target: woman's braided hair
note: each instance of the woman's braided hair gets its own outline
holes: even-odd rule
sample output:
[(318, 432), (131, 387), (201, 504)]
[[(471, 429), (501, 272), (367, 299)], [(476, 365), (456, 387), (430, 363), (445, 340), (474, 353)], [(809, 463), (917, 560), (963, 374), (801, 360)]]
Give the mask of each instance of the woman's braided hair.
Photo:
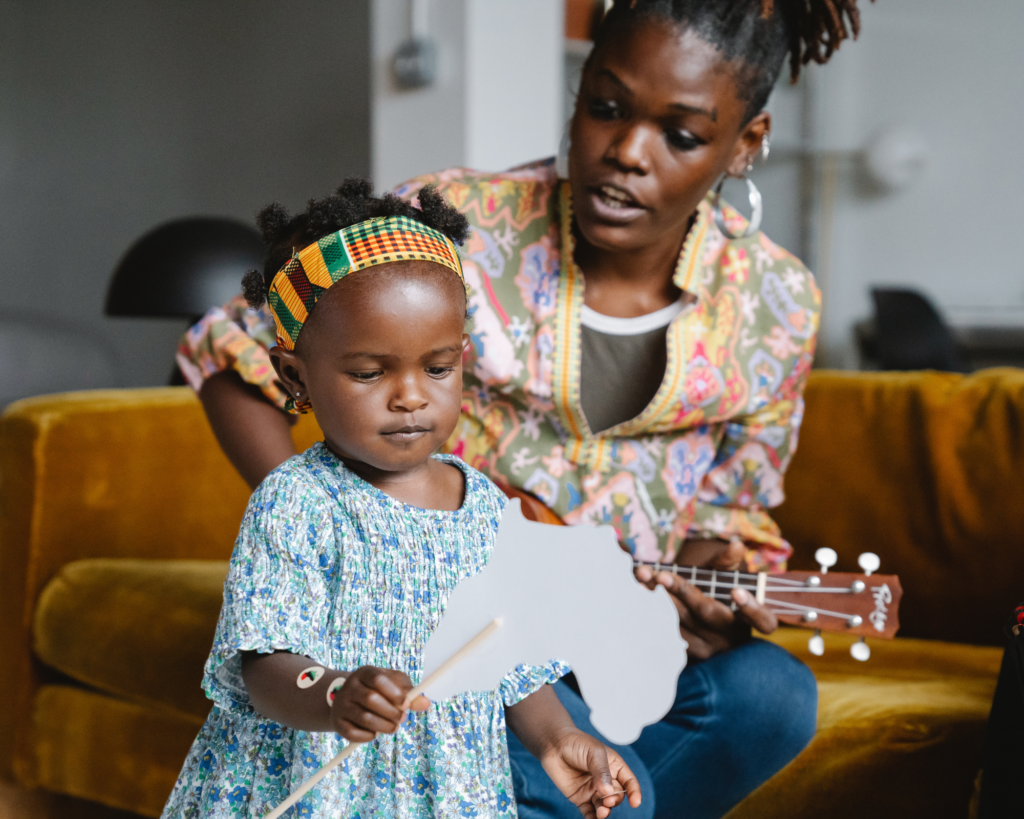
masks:
[(293, 215), (278, 203), (271, 204), (257, 214), (257, 224), (267, 247), (263, 273), (251, 269), (242, 280), (243, 293), (250, 305), (256, 309), (265, 302), (270, 285), (278, 272), (295, 252), (334, 232), (373, 218), (393, 216), (405, 216), (441, 232), (457, 244), (462, 244), (468, 236), (469, 221), (432, 186), (425, 186), (418, 192), (419, 208), (391, 193), (374, 197), (372, 183), (365, 179), (348, 178), (332, 194), (324, 199), (310, 199), (305, 212)]
[(791, 80), (796, 81), (803, 65), (811, 62), (826, 63), (844, 39), (858, 36), (860, 29), (860, 15), (856, 0), (616, 0), (599, 27), (595, 37), (595, 45), (599, 45), (624, 26), (641, 19), (663, 20), (681, 28), (692, 30), (701, 38), (721, 51), (726, 62), (737, 62), (737, 83), (741, 99), (748, 103), (746, 115), (747, 122), (763, 108), (780, 73), (785, 57), (789, 56)]

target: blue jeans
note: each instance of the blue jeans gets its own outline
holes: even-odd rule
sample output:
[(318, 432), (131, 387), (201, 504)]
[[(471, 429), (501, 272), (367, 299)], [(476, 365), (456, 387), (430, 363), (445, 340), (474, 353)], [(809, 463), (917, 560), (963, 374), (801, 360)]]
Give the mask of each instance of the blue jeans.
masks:
[[(661, 721), (644, 729), (638, 740), (629, 746), (613, 746), (638, 778), (642, 790), (643, 804), (634, 811), (626, 802), (613, 811), (610, 819), (642, 819), (684, 816), (688, 819), (717, 819), (796, 756), (809, 742), (815, 731), (817, 704), (816, 681), (807, 667), (786, 651), (766, 641), (754, 640), (705, 661), (689, 665), (679, 677), (675, 705)], [(510, 732), (508, 746), (519, 819), (579, 819), (579, 810), (560, 793), (538, 762)], [(606, 742), (590, 723), (587, 704), (562, 680), (553, 687), (578, 728)]]

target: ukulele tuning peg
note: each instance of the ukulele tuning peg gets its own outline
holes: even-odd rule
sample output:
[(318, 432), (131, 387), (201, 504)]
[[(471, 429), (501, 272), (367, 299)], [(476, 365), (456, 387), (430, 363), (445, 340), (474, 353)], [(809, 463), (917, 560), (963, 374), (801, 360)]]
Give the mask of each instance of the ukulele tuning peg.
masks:
[(838, 559), (837, 553), (832, 548), (824, 547), (818, 549), (815, 553), (815, 559), (820, 565), (822, 574), (826, 574), (829, 568), (835, 565)]
[(870, 648), (863, 637), (859, 641), (853, 644), (850, 649), (851, 656), (855, 659), (862, 662), (867, 661), (870, 657), (871, 652)]
[(811, 654), (818, 656), (822, 656), (825, 648), (823, 638), (820, 630), (815, 630), (813, 636), (809, 639), (808, 648)]
[(858, 564), (864, 571), (866, 575), (870, 576), (873, 572), (877, 571), (880, 565), (880, 559), (877, 554), (870, 552), (864, 552), (858, 558)]

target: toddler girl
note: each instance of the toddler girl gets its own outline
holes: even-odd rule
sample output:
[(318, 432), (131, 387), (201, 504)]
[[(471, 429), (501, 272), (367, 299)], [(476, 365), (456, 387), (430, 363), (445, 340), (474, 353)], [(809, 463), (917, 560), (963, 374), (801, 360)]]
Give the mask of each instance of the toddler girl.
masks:
[(488, 560), (505, 500), (495, 484), (453, 456), (434, 455), (454, 430), (460, 414), (466, 297), (456, 245), (466, 237), (467, 221), (429, 187), (420, 192), (420, 210), (392, 196), (372, 198), (370, 183), (349, 180), (330, 198), (311, 202), (306, 213), (292, 218), (277, 204), (262, 211), (258, 222), (270, 249), (263, 277), (253, 270), (245, 279), (246, 296), (255, 307), (267, 298), (276, 320), (279, 344), (270, 351), (276, 371), (299, 411), (314, 409), (325, 440), (273, 470), (251, 497), (232, 558), (214, 644), (205, 670), (204, 688), (214, 703), (164, 810), (163, 817), (262, 817), (350, 741), (366, 742), (286, 814), (303, 817), (489, 817), (515, 814), (505, 736), (506, 722), (583, 814), (603, 819), (627, 795), (634, 808), (641, 802), (638, 782), (616, 753), (575, 727), (549, 685), (568, 671), (559, 662), (514, 668), (495, 691), (469, 693), (435, 704), (420, 697), (405, 711), (404, 698), (421, 676), (421, 653), (458, 581), (481, 570)]

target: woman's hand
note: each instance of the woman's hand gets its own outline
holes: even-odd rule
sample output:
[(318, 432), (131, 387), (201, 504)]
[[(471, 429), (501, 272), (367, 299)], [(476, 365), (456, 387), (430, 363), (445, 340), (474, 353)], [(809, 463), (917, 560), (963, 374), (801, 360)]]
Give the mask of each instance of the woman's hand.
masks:
[[(665, 587), (678, 611), (681, 635), (689, 642), (688, 655), (693, 659), (702, 660), (734, 647), (750, 639), (752, 627), (767, 635), (776, 629), (778, 623), (774, 613), (757, 603), (754, 597), (744, 590), (734, 589), (731, 594), (737, 608), (735, 612), (723, 602), (710, 598), (680, 575), (662, 571), (656, 575), (649, 566), (641, 566), (636, 569), (636, 579), (653, 589), (657, 584)], [(678, 564), (729, 571), (740, 568), (747, 549), (742, 541), (699, 540), (685, 542), (676, 560)]]
[(634, 809), (641, 804), (641, 791), (637, 779), (619, 755), (595, 738), (577, 729), (572, 729), (559, 735), (539, 759), (553, 782), (565, 796), (577, 806), (583, 816), (603, 819), (626, 798)]
[(421, 694), (408, 707), (405, 702), (413, 686), (407, 675), (399, 671), (368, 666), (362, 666), (350, 674), (345, 684), (336, 692), (331, 710), (332, 729), (350, 742), (366, 743), (373, 740), (378, 733), (395, 733), (408, 710), (425, 711), (431, 703)]

